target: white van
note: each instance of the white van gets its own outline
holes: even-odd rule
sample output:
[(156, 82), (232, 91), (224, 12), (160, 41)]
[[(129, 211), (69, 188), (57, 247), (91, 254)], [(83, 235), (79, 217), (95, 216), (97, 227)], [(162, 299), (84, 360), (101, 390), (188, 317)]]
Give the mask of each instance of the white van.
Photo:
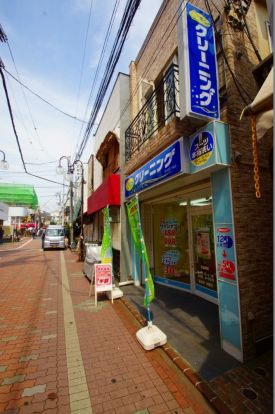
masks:
[(59, 225), (49, 225), (47, 229), (46, 228), (45, 236), (42, 242), (43, 246), (42, 245), (43, 250), (55, 248), (65, 249), (65, 230), (63, 226)]

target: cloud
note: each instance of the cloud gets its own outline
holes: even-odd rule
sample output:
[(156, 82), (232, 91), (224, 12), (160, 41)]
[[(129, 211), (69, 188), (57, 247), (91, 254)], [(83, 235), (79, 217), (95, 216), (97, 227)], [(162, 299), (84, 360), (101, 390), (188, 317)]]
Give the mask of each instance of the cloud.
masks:
[[(28, 17), (18, 7), (17, 14), (11, 14), (8, 22), (6, 17), (2, 23), (11, 43), (21, 81), (38, 94), (67, 113), (80, 117), (84, 116), (93, 80), (93, 69), (97, 66), (115, 0), (100, 1), (94, 0), (82, 82), (80, 98), (77, 106), (77, 100), (83, 42), (91, 0), (70, 0), (70, 8), (65, 0), (67, 14), (60, 23), (59, 32), (56, 33), (57, 21), (53, 22), (51, 39), (48, 35), (50, 28), (44, 21), (43, 32), (38, 32), (31, 47), (21, 46), (26, 36), (32, 36), (28, 30)], [(57, 161), (62, 155), (74, 155), (76, 144), (82, 140), (86, 126), (81, 129), (81, 124), (56, 111), (24, 89), (28, 104), (25, 100), (20, 85), (5, 75), (7, 82), (15, 123), (25, 162), (50, 163), (41, 165), (26, 165), (30, 172), (40, 171), (42, 176), (59, 182), (63, 181), (55, 173)], [(22, 162), (10, 120), (3, 88), (0, 88), (0, 132), (1, 140), (0, 149), (5, 151), (7, 160), (10, 164), (10, 170), (0, 175), (0, 182), (18, 182), (37, 186), (38, 197), (48, 194), (50, 198), (47, 208), (56, 208), (56, 185), (23, 174)], [(135, 59), (162, 0), (143, 0), (135, 16), (125, 45), (107, 94), (110, 92), (118, 71), (128, 72), (128, 67), (131, 60)], [(121, 0), (106, 52), (98, 82), (100, 82), (116, 33), (127, 0)], [(4, 44), (2, 57), (7, 69), (17, 77), (7, 49)], [(93, 150), (94, 139), (91, 133), (82, 160), (87, 161)], [(18, 27), (15, 15), (24, 23), (26, 30)], [(77, 31), (79, 37), (74, 34), (75, 42), (73, 46), (71, 40), (72, 28)], [(105, 105), (102, 105), (97, 118), (97, 123), (104, 111)], [(49, 190), (40, 190), (38, 186), (49, 185)], [(49, 8), (48, 21), (49, 26), (51, 14)], [(97, 85), (94, 91), (94, 97), (98, 91)], [(57, 39), (57, 43), (52, 42), (53, 37)], [(107, 102), (108, 96), (103, 101)], [(46, 199), (41, 198), (41, 203)]]

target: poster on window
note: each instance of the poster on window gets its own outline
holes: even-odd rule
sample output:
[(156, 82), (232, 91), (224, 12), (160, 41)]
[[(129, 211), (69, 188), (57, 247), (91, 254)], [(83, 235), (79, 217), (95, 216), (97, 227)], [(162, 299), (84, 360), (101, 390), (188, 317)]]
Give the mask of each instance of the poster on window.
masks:
[(194, 267), (196, 290), (216, 298), (217, 296), (216, 270), (215, 265), (215, 258), (214, 247), (212, 214), (199, 214), (192, 216), (193, 240), (194, 263)]
[(185, 284), (190, 284), (189, 267), (188, 244), (188, 236), (187, 223), (186, 208), (181, 207), (176, 204), (169, 203), (164, 205), (154, 205), (154, 260), (155, 280), (162, 283), (167, 283), (170, 285), (182, 283)]
[(197, 257), (199, 258), (206, 259), (210, 259), (211, 257), (210, 237), (209, 232), (209, 228), (208, 231), (202, 231), (198, 228), (196, 231), (196, 245)]

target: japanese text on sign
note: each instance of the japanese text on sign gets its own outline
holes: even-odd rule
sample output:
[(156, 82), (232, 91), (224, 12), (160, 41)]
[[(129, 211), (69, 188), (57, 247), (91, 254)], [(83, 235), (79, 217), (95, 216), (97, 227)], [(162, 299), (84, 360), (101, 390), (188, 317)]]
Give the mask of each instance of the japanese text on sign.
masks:
[(182, 157), (181, 140), (178, 140), (155, 157), (153, 159), (137, 170), (131, 175), (125, 179), (125, 197), (129, 197), (134, 194), (161, 181), (178, 173), (182, 171)]
[(203, 11), (188, 3), (186, 6), (186, 24), (188, 36), (188, 44), (189, 66), (191, 109), (192, 113), (210, 118), (219, 119), (219, 114), (218, 88), (215, 44), (213, 24), (210, 16)]
[(112, 290), (112, 266), (109, 264), (95, 264), (95, 285), (96, 291), (100, 292), (101, 291), (105, 291)]

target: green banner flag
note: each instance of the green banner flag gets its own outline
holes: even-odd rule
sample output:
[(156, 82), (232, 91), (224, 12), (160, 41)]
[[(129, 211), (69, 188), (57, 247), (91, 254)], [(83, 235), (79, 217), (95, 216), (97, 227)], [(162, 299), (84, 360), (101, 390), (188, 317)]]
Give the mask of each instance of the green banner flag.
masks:
[(135, 196), (126, 204), (127, 208), (128, 218), (132, 236), (133, 238), (136, 249), (142, 261), (143, 267), (145, 274), (145, 279), (146, 289), (144, 301), (144, 305), (148, 306), (150, 302), (154, 299), (154, 283), (150, 272), (150, 268), (149, 261), (145, 244), (142, 231), (139, 208), (139, 204), (137, 196)]
[(104, 226), (104, 230), (101, 249), (101, 262), (104, 263), (111, 263), (112, 265), (112, 258), (113, 260), (112, 253), (112, 247), (111, 232), (110, 223), (109, 212), (109, 208), (108, 206), (103, 209)]

